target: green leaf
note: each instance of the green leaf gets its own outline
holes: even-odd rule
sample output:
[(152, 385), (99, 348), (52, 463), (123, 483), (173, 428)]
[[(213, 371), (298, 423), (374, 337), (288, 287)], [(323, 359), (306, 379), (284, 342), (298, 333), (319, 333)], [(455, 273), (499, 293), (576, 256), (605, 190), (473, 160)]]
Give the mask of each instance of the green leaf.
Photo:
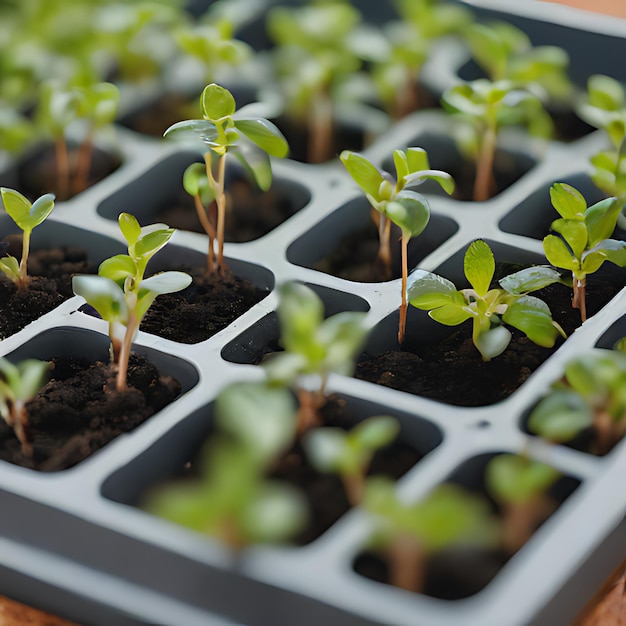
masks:
[(325, 353), (323, 360), (323, 369), (343, 375), (351, 375), (354, 367), (354, 357), (360, 349), (368, 331), (364, 323), (366, 313), (360, 312), (345, 311), (331, 316), (322, 323), (315, 336), (316, 344), (322, 348)]
[(270, 189), (272, 182), (272, 172), (271, 163), (268, 154), (254, 144), (241, 142), (236, 146), (231, 146), (230, 153), (234, 155), (262, 191), (266, 191)]
[(588, 237), (587, 227), (583, 221), (568, 219), (557, 219), (551, 223), (551, 229), (562, 236), (576, 258), (580, 260), (587, 245)]
[(397, 419), (391, 416), (373, 416), (364, 420), (355, 426), (350, 432), (350, 438), (358, 442), (358, 446), (373, 451), (388, 445), (397, 437), (400, 431), (400, 424)]
[(592, 247), (598, 244), (602, 240), (610, 238), (615, 229), (621, 209), (621, 202), (612, 196), (603, 200), (589, 207), (585, 213), (585, 222), (588, 232), (588, 246)]
[(86, 302), (96, 310), (102, 319), (110, 323), (117, 321), (124, 321), (127, 317), (127, 312), (124, 291), (118, 284), (109, 278), (101, 275), (76, 275), (72, 277), (72, 289), (75, 294), (84, 298)]
[(164, 132), (163, 137), (174, 135), (183, 138), (190, 137), (201, 140), (204, 144), (213, 144), (216, 140), (218, 136), (217, 128), (212, 121), (204, 120), (183, 120), (172, 125)]
[(121, 213), (118, 218), (119, 228), (122, 233), (129, 246), (133, 246), (137, 241), (141, 235), (141, 227), (137, 219), (132, 215), (128, 213)]
[(536, 344), (548, 348), (553, 346), (558, 335), (558, 331), (553, 322), (551, 313), (547, 304), (541, 300), (532, 296), (521, 296), (512, 304), (507, 309), (502, 318), (504, 322), (518, 329), (528, 336), (528, 338)]
[(12, 189), (1, 187), (0, 192), (5, 210), (18, 226), (24, 231), (30, 231), (45, 220), (54, 208), (55, 195), (51, 194), (46, 194), (37, 199), (33, 204), (24, 196), (20, 193)]
[(443, 171), (437, 170), (424, 170), (414, 172), (404, 177), (404, 186), (407, 187), (419, 185), (428, 180), (433, 180), (438, 183), (445, 192), (450, 195), (454, 192), (455, 186), (455, 182), (451, 175)]
[(151, 257), (168, 243), (176, 229), (163, 228), (164, 224), (152, 225), (157, 228), (151, 231), (149, 226), (142, 228), (142, 235), (135, 245), (132, 254), (135, 259), (143, 259)]
[(430, 311), (429, 316), (437, 322), (447, 326), (454, 326), (462, 323), (473, 316), (466, 307), (458, 304), (454, 303), (452, 304), (446, 304)]
[(456, 301), (454, 297), (457, 292), (456, 287), (452, 282), (445, 278), (430, 272), (415, 272), (409, 279), (407, 294), (408, 299), (413, 306), (422, 309), (429, 309)]
[(401, 228), (403, 237), (412, 238), (422, 233), (428, 224), (430, 217), (430, 208), (428, 202), (425, 197), (420, 194), (411, 191), (405, 190), (395, 195), (394, 199), (386, 204), (384, 212), (387, 217), (395, 224)]
[(595, 247), (588, 251), (583, 258), (582, 269), (588, 273), (592, 273), (597, 270), (605, 259), (620, 267), (626, 267), (626, 242), (610, 239), (606, 239), (599, 242)]
[(349, 453), (347, 442), (348, 434), (343, 429), (336, 427), (323, 427), (313, 429), (307, 432), (302, 442), (306, 452), (307, 457), (317, 470), (322, 472), (329, 473), (339, 471), (342, 466), (342, 458)]
[(233, 115), (236, 110), (236, 103), (234, 98), (228, 90), (214, 83), (212, 83), (204, 88), (201, 98), (201, 109), (206, 120), (211, 120), (215, 121)]
[(409, 174), (422, 171), (426, 171), (431, 169), (427, 152), (423, 148), (417, 147), (409, 147), (406, 151), (406, 157), (409, 170)]
[(593, 424), (593, 414), (583, 399), (578, 393), (567, 390), (556, 390), (544, 398), (535, 408), (529, 417), (528, 426), (529, 431), (555, 442), (565, 442), (571, 440), (582, 430), (589, 427)]
[(484, 361), (488, 361), (502, 354), (509, 344), (512, 336), (510, 331), (503, 326), (497, 326), (481, 332), (474, 336), (473, 341), (475, 346), (479, 351)]
[(146, 290), (158, 295), (173, 293), (183, 290), (191, 284), (192, 280), (191, 276), (183, 272), (177, 271), (166, 271), (154, 275), (141, 281), (140, 286), (140, 290)]
[(117, 283), (125, 281), (127, 277), (132, 277), (135, 275), (137, 268), (133, 259), (129, 255), (119, 254), (104, 260), (100, 265), (98, 269), (98, 275), (116, 282)]
[(578, 270), (580, 266), (579, 262), (561, 238), (555, 235), (547, 235), (543, 241), (544, 252), (548, 261), (554, 266), (572, 271)]
[(410, 173), (407, 156), (403, 150), (396, 149), (398, 150), (394, 150), (393, 157), (394, 164), (396, 172), (396, 176), (397, 180), (401, 180)]
[(561, 281), (561, 274), (551, 266), (533, 266), (519, 271), (509, 275), (500, 280), (499, 283), (504, 290), (513, 295), (523, 295), (543, 288), (554, 283)]
[(363, 190), (367, 194), (371, 196), (376, 200), (380, 200), (379, 193), (379, 189), (384, 180), (382, 173), (370, 162), (360, 154), (346, 150), (340, 154), (340, 159), (351, 176), (355, 181)]
[(16, 258), (12, 256), (0, 258), (0, 271), (6, 275), (12, 282), (17, 283), (21, 280), (20, 268), (19, 263)]
[(570, 185), (563, 183), (555, 183), (550, 190), (550, 195), (553, 206), (563, 219), (583, 219), (587, 204), (585, 199), (580, 192)]
[(467, 279), (478, 295), (483, 296), (488, 292), (495, 270), (495, 262), (493, 254), (489, 246), (485, 241), (478, 239), (471, 243), (466, 252), (464, 258), (464, 272)]
[(592, 75), (588, 81), (588, 90), (591, 105), (607, 111), (614, 111), (618, 110), (624, 106), (624, 90), (620, 82), (611, 77), (604, 75)]
[(279, 288), (280, 300), (277, 311), (281, 327), (282, 342), (285, 349), (291, 352), (297, 352), (301, 350), (301, 346), (308, 346), (324, 318), (324, 309), (322, 301), (313, 290), (299, 283), (286, 283)]
[(287, 156), (289, 149), (288, 143), (278, 128), (271, 122), (262, 118), (253, 118), (249, 119), (236, 119), (234, 123), (236, 128), (239, 130), (264, 151), (273, 156), (281, 158)]

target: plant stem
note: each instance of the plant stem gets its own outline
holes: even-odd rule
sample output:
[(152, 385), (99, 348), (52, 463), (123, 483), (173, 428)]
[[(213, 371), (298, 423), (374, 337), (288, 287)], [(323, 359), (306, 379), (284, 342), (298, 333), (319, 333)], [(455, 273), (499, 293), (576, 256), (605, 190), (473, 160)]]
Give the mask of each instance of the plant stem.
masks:
[(394, 538), (389, 548), (390, 572), (390, 581), (394, 586), (411, 591), (419, 593), (423, 587), (425, 575), (425, 568), (426, 556), (417, 539), (410, 535), (406, 534), (401, 534)]
[(57, 168), (58, 181), (57, 182), (57, 192), (59, 200), (64, 200), (68, 198), (69, 184), (69, 161), (67, 145), (64, 137), (60, 136), (55, 143), (55, 156)]
[(503, 505), (504, 519), (503, 540), (504, 548), (511, 554), (517, 552), (528, 540), (540, 524), (551, 514), (555, 507), (553, 500), (544, 493), (524, 502), (508, 502)]
[(346, 494), (348, 501), (352, 507), (356, 507), (360, 505), (363, 495), (365, 482), (363, 474), (356, 472), (358, 473), (342, 473), (341, 478)]
[(333, 117), (332, 104), (328, 96), (325, 92), (320, 92), (314, 98), (310, 106), (311, 113), (309, 117), (309, 139), (307, 159), (309, 163), (319, 163), (327, 160), (331, 154), (333, 133)]
[(321, 420), (318, 411), (320, 407), (319, 400), (319, 392), (315, 391), (311, 391), (300, 388), (297, 392), (299, 406), (296, 418), (297, 422), (297, 432), (299, 436), (310, 429), (321, 425)]
[(616, 421), (612, 417), (608, 411), (604, 410), (595, 410), (593, 425), (595, 432), (595, 439), (593, 448), (593, 452), (602, 455), (606, 454), (624, 435), (624, 428)]
[(207, 260), (207, 269), (209, 273), (213, 272), (215, 251), (214, 250), (214, 244), (216, 236), (216, 231), (208, 216), (207, 211), (203, 205), (200, 197), (197, 193), (194, 197), (194, 204), (200, 221), (203, 228), (208, 236), (209, 242)]
[(395, 110), (392, 116), (397, 120), (401, 119), (410, 113), (419, 109), (420, 104), (417, 86), (417, 72), (414, 68), (406, 67), (406, 75), (403, 86), (398, 91), (395, 103)]
[(217, 187), (216, 191), (217, 213), (217, 234), (216, 232), (218, 247), (217, 264), (217, 268), (219, 272), (223, 271), (225, 267), (223, 256), (225, 226), (226, 210), (226, 197), (224, 189), (225, 183), (225, 155), (220, 155), (218, 162)]
[(20, 279), (18, 285), (19, 288), (26, 288), (28, 284), (27, 264), (29, 255), (31, 230), (26, 228), (23, 232), (22, 243), (22, 254), (19, 267)]
[(73, 193), (79, 193), (88, 187), (89, 177), (93, 152), (93, 129), (90, 129), (79, 148), (77, 165), (73, 183)]
[(119, 354), (118, 368), (116, 380), (116, 390), (119, 392), (123, 392), (127, 390), (127, 376), (129, 360), (132, 345), (132, 341), (137, 327), (137, 320), (134, 310), (130, 310), (126, 329)]
[(493, 167), (496, 144), (496, 131), (495, 124), (489, 124), (484, 134), (477, 165), (476, 176), (473, 193), (473, 197), (474, 201), (484, 201), (489, 199), (490, 195), (490, 191), (493, 179)]
[(384, 269), (385, 276), (390, 280), (392, 276), (392, 264), (390, 243), (391, 221), (382, 213), (372, 208), (372, 217), (377, 225), (379, 240), (379, 244), (378, 257)]
[(13, 416), (9, 423), (13, 428), (14, 432), (21, 444), (22, 454), (26, 457), (32, 458), (33, 454), (33, 447), (31, 442), (27, 433), (28, 419), (24, 403), (21, 401), (17, 401), (11, 408), (10, 412)]
[(409, 238), (403, 234), (401, 240), (401, 261), (402, 265), (401, 304), (399, 311), (400, 321), (399, 319), (398, 343), (402, 344), (405, 334), (407, 310), (407, 294), (408, 262), (408, 246)]
[(572, 307), (580, 309), (581, 321), (585, 322), (587, 318), (586, 309), (586, 278), (580, 279), (573, 277), (573, 294)]

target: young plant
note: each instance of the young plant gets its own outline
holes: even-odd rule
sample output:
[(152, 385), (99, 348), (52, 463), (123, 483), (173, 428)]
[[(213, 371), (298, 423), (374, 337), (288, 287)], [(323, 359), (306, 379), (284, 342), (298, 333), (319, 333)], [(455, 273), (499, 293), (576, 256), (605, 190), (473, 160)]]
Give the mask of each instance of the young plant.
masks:
[(27, 457), (32, 457), (33, 452), (31, 439), (28, 430), (28, 419), (26, 404), (36, 395), (43, 385), (50, 363), (33, 359), (24, 360), (16, 365), (4, 358), (0, 357), (0, 415), (13, 430), (21, 444), (23, 454)]
[(541, 523), (551, 514), (555, 507), (554, 499), (547, 493), (550, 488), (562, 475), (552, 467), (520, 455), (510, 454), (500, 454), (490, 461), (486, 469), (487, 490), (500, 506), (503, 512), (503, 525), (502, 540), (505, 548), (511, 555), (522, 547)]
[(0, 258), (0, 270), (19, 288), (26, 288), (28, 284), (27, 266), (32, 230), (46, 219), (53, 209), (55, 196), (51, 194), (45, 194), (31, 204), (29, 200), (17, 191), (2, 187), (0, 193), (5, 210), (23, 232), (22, 241), (22, 255), (19, 264), (15, 257), (9, 256)]
[(296, 388), (299, 403), (298, 418), (298, 433), (302, 433), (310, 428), (321, 424), (320, 409), (326, 402), (325, 388), (330, 373), (350, 375), (354, 367), (354, 359), (364, 340), (368, 331), (364, 323), (366, 314), (361, 312), (342, 312), (324, 320), (323, 302), (310, 288), (297, 283), (286, 283), (280, 289), (280, 301), (278, 307), (278, 316), (281, 329), (281, 343), (285, 352), (273, 355), (264, 367), (269, 380), (274, 384), (287, 385), (294, 384), (301, 375), (316, 375), (320, 382), (316, 390), (311, 391), (302, 387)]
[(509, 346), (512, 335), (505, 325), (509, 325), (521, 331), (533, 342), (543, 347), (552, 347), (559, 333), (565, 336), (559, 325), (553, 321), (549, 307), (541, 300), (528, 294), (560, 280), (560, 274), (553, 268), (545, 266), (534, 266), (509, 275), (499, 281), (500, 288), (490, 288), (496, 267), (494, 257), (488, 244), (482, 240), (476, 240), (469, 245), (464, 258), (464, 272), (471, 288), (458, 290), (454, 284), (445, 278), (430, 272), (417, 272), (408, 289), (409, 299), (412, 305), (420, 309), (429, 311), (429, 316), (436, 321), (447, 326), (455, 326), (472, 319), (472, 340), (485, 362), (499, 355)]
[(362, 155), (349, 151), (343, 151), (339, 157), (351, 176), (364, 192), (372, 207), (372, 216), (378, 228), (379, 240), (378, 257), (391, 278), (390, 228), (392, 222), (401, 229), (401, 256), (402, 274), (400, 316), (398, 340), (401, 344), (405, 335), (407, 303), (406, 291), (408, 274), (408, 242), (423, 232), (430, 218), (430, 208), (426, 197), (410, 189), (430, 179), (435, 180), (449, 195), (454, 191), (455, 183), (451, 176), (445, 172), (431, 169), (426, 151), (421, 148), (407, 148), (406, 152), (402, 150), (395, 150), (393, 155), (396, 172), (396, 181), (388, 172), (382, 172)]
[(626, 228), (626, 98), (622, 84), (613, 78), (602, 75), (593, 75), (588, 82), (588, 100), (578, 108), (578, 113), (583, 119), (597, 128), (603, 129), (607, 133), (613, 148), (600, 152), (590, 159), (594, 169), (591, 176), (596, 186), (610, 196), (615, 196), (621, 205), (621, 211), (618, 218), (618, 223), (622, 229)]
[(391, 585), (419, 593), (423, 587), (428, 559), (439, 551), (454, 546), (489, 546), (497, 544), (499, 536), (498, 522), (491, 515), (488, 500), (452, 484), (443, 484), (436, 488), (420, 502), (409, 504), (401, 501), (396, 494), (394, 483), (387, 478), (375, 477), (367, 481), (363, 504), (366, 511), (374, 516), (377, 528), (370, 542), (372, 547), (385, 553), (389, 563)]
[(301, 529), (306, 522), (307, 512), (302, 495), (287, 485), (267, 480), (264, 475), (267, 469), (277, 457), (288, 449), (293, 440), (295, 424), (295, 405), (287, 389), (269, 387), (263, 383), (235, 383), (224, 390), (217, 398), (215, 408), (217, 434), (202, 451), (199, 462), (199, 478), (182, 483), (163, 486), (152, 493), (146, 503), (145, 508), (158, 515), (218, 539), (237, 551), (252, 543), (285, 541)]
[(119, 254), (103, 261), (99, 266), (98, 275), (78, 275), (73, 277), (72, 286), (75, 294), (83, 297), (109, 325), (112, 360), (117, 366), (116, 389), (121, 392), (127, 389), (127, 372), (132, 342), (146, 313), (158, 295), (177, 292), (187, 287), (193, 279), (186, 273), (175, 271), (166, 271), (144, 279), (146, 267), (150, 259), (165, 246), (175, 231), (162, 224), (141, 227), (135, 217), (123, 212), (118, 218), (120, 229), (128, 245), (128, 254)]
[(606, 454), (626, 433), (626, 354), (620, 350), (608, 351), (597, 351), (571, 360), (566, 364), (563, 378), (553, 384), (552, 390), (535, 408), (529, 417), (528, 430), (550, 441), (559, 443), (569, 441), (585, 430), (591, 428), (594, 436), (592, 451), (598, 454)]
[(572, 306), (579, 309), (582, 321), (586, 321), (586, 288), (587, 276), (597, 271), (605, 261), (609, 261), (621, 267), (626, 267), (626, 242), (610, 239), (622, 207), (620, 201), (613, 197), (605, 199), (589, 207), (581, 193), (573, 187), (564, 183), (555, 183), (550, 190), (552, 204), (561, 217), (553, 222), (550, 229), (557, 234), (548, 234), (543, 241), (543, 246), (546, 257), (552, 265), (572, 272), (573, 288)]
[(350, 505), (356, 506), (360, 505), (363, 495), (367, 471), (374, 455), (378, 450), (389, 445), (397, 436), (400, 430), (400, 426), (397, 420), (390, 416), (373, 416), (358, 424), (349, 431), (333, 427), (320, 427), (307, 432), (303, 438), (303, 444), (309, 459), (320, 472), (337, 473), (341, 477)]
[[(226, 210), (225, 175), (226, 167), (226, 155), (229, 153), (236, 157), (253, 177), (260, 188), (265, 191), (269, 189), (273, 177), (269, 156), (284, 157), (288, 151), (287, 142), (275, 125), (263, 118), (246, 115), (245, 108), (236, 113), (236, 101), (228, 90), (216, 84), (211, 84), (205, 87), (200, 100), (203, 119), (181, 121), (171, 126), (165, 131), (164, 136), (190, 136), (203, 142), (207, 149), (204, 154), (206, 182), (196, 173), (190, 175), (195, 181), (192, 195), (196, 196), (201, 187), (206, 201), (216, 203), (217, 215), (216, 223), (210, 227), (210, 209), (206, 207), (206, 219), (200, 218), (209, 238), (209, 252), (207, 256), (208, 271), (224, 272), (225, 268), (223, 252)], [(214, 238), (217, 244), (216, 264), (212, 263)]]

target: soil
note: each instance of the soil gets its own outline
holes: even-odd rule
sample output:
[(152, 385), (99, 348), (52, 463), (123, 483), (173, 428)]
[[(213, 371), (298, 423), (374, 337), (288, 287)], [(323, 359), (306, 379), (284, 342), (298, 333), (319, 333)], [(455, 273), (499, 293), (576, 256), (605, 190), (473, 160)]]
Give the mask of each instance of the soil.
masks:
[[(306, 495), (311, 513), (309, 525), (295, 539), (295, 543), (302, 545), (307, 544), (319, 537), (344, 514), (350, 509), (342, 483), (336, 475), (320, 473), (310, 465), (300, 444), (296, 443), (292, 449), (282, 458), (272, 473), (271, 478), (283, 480), (299, 488)], [(383, 475), (396, 479), (403, 475), (424, 456), (403, 442), (397, 441), (376, 453), (369, 468), (368, 475)], [(357, 420), (351, 413), (345, 401), (333, 395), (322, 409), (323, 424), (348, 430), (357, 424)]]
[(267, 295), (266, 291), (256, 287), (248, 281), (229, 272), (222, 276), (215, 274), (207, 275), (205, 268), (185, 266), (175, 269), (189, 273), (193, 279), (192, 284), (183, 291), (159, 296), (152, 305), (141, 324), (141, 330), (181, 343), (190, 344), (201, 342), (211, 337), (239, 317)]
[(32, 436), (34, 451), (32, 459), (24, 456), (19, 443), (12, 430), (4, 421), (0, 421), (0, 458), (15, 464), (45, 472), (59, 471), (74, 466), (121, 434), (133, 429), (174, 400), (180, 393), (180, 384), (173, 378), (160, 375), (155, 366), (142, 357), (133, 354), (130, 358), (128, 376), (128, 392), (115, 391), (115, 375), (111, 365), (80, 359), (54, 359), (51, 363), (51, 379), (27, 405), (30, 432)]
[[(482, 406), (495, 403), (509, 396), (557, 349), (563, 340), (559, 338), (553, 349), (543, 348), (536, 345), (515, 329), (510, 329), (514, 335), (510, 344), (503, 354), (485, 363), (471, 341), (471, 322), (467, 322), (455, 329), (444, 341), (430, 346), (420, 345), (418, 332), (412, 339), (410, 324), (405, 342), (400, 349), (389, 350), (377, 355), (363, 354), (358, 361), (355, 377), (417, 395), (459, 406)], [(555, 284), (532, 294), (547, 302), (554, 318), (562, 327), (568, 336), (581, 324), (579, 311), (571, 307), (571, 289), (563, 285)], [(597, 312), (621, 289), (622, 285), (592, 276), (587, 287), (587, 308), (589, 317)]]
[[(87, 260), (87, 251), (72, 247), (61, 247), (56, 249), (34, 251), (29, 255), (28, 266), (30, 281), (27, 289), (18, 289), (4, 274), (0, 274), (0, 340), (17, 332), (42, 315), (49, 312), (65, 300), (73, 296), (71, 285), (72, 274), (94, 273), (98, 269)], [(21, 237), (7, 237), (10, 242), (8, 253), (19, 258), (21, 254)]]
[[(227, 208), (225, 228), (225, 242), (242, 243), (254, 240), (268, 233), (294, 214), (298, 209), (290, 199), (281, 195), (273, 188), (266, 192), (262, 192), (243, 178), (233, 178), (228, 184)], [(191, 196), (182, 192), (175, 203), (156, 213), (155, 220), (163, 222), (174, 228), (193, 232), (204, 233)]]

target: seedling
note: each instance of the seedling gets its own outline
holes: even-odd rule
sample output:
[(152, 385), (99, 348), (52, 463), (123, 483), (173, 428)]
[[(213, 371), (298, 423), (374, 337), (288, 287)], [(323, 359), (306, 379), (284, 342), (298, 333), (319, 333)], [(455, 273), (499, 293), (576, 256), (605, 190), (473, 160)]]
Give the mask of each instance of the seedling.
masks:
[(502, 539), (505, 548), (510, 554), (514, 553), (524, 545), (539, 525), (551, 514), (555, 507), (554, 501), (547, 491), (562, 475), (552, 467), (520, 455), (502, 454), (491, 459), (486, 469), (486, 481), (488, 491), (501, 507), (504, 519)]
[(626, 433), (626, 354), (621, 351), (599, 351), (571, 360), (566, 364), (563, 378), (553, 384), (552, 390), (535, 408), (529, 417), (528, 428), (531, 432), (553, 442), (566, 442), (571, 440), (584, 430), (591, 428), (594, 436), (592, 450), (598, 454), (606, 454)]
[(72, 283), (74, 293), (83, 297), (109, 325), (109, 333), (113, 363), (117, 365), (116, 389), (124, 392), (127, 388), (127, 372), (132, 342), (146, 313), (158, 295), (177, 292), (187, 287), (191, 282), (191, 277), (183, 272), (169, 271), (156, 274), (146, 279), (144, 275), (148, 262), (159, 250), (165, 246), (175, 231), (162, 224), (141, 227), (135, 217), (127, 213), (121, 213), (118, 220), (121, 231), (128, 244), (128, 254), (120, 254), (105, 260), (100, 264), (97, 276), (87, 275), (73, 276)]
[(471, 288), (457, 290), (454, 284), (445, 278), (430, 272), (417, 272), (408, 290), (409, 298), (412, 305), (420, 309), (429, 311), (429, 316), (436, 321), (447, 326), (455, 326), (472, 319), (472, 341), (481, 354), (484, 361), (488, 361), (502, 353), (510, 343), (512, 335), (505, 324), (516, 328), (541, 347), (552, 347), (559, 333), (566, 336), (558, 324), (554, 322), (548, 306), (540, 299), (526, 294), (560, 281), (560, 274), (553, 268), (545, 266), (536, 266), (521, 270), (500, 280), (500, 288), (491, 288), (495, 267), (494, 256), (488, 244), (482, 240), (475, 240), (467, 249), (464, 259), (464, 272)]
[(372, 216), (378, 227), (379, 239), (378, 257), (391, 278), (390, 228), (393, 221), (401, 230), (401, 257), (402, 273), (400, 318), (398, 336), (399, 344), (403, 341), (406, 325), (407, 297), (406, 292), (408, 273), (408, 242), (423, 232), (430, 218), (430, 208), (426, 197), (409, 189), (421, 184), (429, 179), (435, 180), (447, 194), (454, 192), (455, 183), (451, 176), (444, 171), (430, 169), (427, 152), (421, 148), (409, 148), (405, 151), (396, 149), (393, 156), (396, 173), (396, 181), (388, 172), (382, 172), (362, 155), (349, 151), (343, 151), (339, 157), (352, 177), (365, 193), (372, 207)]
[(265, 479), (264, 473), (273, 460), (287, 449), (292, 442), (295, 423), (295, 407), (289, 392), (282, 388), (272, 388), (262, 383), (236, 383), (223, 391), (217, 399), (215, 407), (216, 425), (220, 432), (205, 447), (200, 456), (199, 465), (199, 478), (183, 483), (167, 485), (156, 490), (147, 501), (146, 508), (153, 513), (221, 540), (236, 551), (252, 543), (263, 542), (283, 542), (300, 530), (306, 521), (307, 514), (303, 496), (290, 486)]
[(591, 159), (594, 170), (591, 176), (596, 186), (608, 195), (617, 197), (621, 207), (621, 212), (618, 218), (618, 223), (622, 229), (626, 229), (626, 214), (624, 210), (626, 203), (626, 99), (623, 86), (613, 78), (602, 75), (593, 75), (588, 82), (588, 100), (578, 110), (580, 116), (595, 127), (602, 129), (607, 133), (612, 145), (612, 149), (600, 152)]
[(32, 140), (35, 134), (34, 124), (28, 118), (20, 114), (14, 109), (0, 105), (0, 153), (5, 152), (12, 154), (20, 153)]
[(23, 454), (27, 457), (32, 457), (33, 451), (31, 438), (28, 429), (28, 419), (26, 404), (38, 393), (45, 381), (46, 374), (49, 369), (49, 362), (30, 359), (22, 361), (16, 365), (4, 358), (0, 357), (0, 415), (13, 430), (21, 444)]
[(281, 343), (285, 352), (273, 355), (264, 367), (269, 380), (274, 384), (289, 385), (296, 383), (301, 375), (316, 375), (320, 383), (313, 392), (298, 385), (297, 392), (299, 402), (298, 421), (298, 432), (302, 433), (306, 430), (321, 423), (319, 411), (326, 401), (325, 387), (330, 373), (350, 375), (354, 367), (354, 359), (368, 332), (364, 322), (367, 314), (359, 312), (342, 312), (324, 320), (323, 302), (309, 287), (295, 283), (287, 283), (280, 288), (280, 301), (278, 307), (278, 316), (281, 329)]
[(377, 530), (371, 540), (371, 546), (386, 553), (390, 568), (390, 582), (395, 586), (419, 593), (423, 587), (428, 558), (442, 550), (454, 546), (489, 546), (497, 543), (499, 536), (498, 522), (491, 515), (488, 501), (484, 498), (469, 492), (454, 484), (442, 484), (422, 500), (409, 505), (398, 498), (394, 483), (386, 478), (374, 477), (367, 481), (363, 505), (366, 511), (375, 516)]
[(547, 260), (553, 265), (572, 272), (573, 292), (572, 306), (579, 309), (582, 321), (586, 321), (586, 288), (587, 276), (597, 271), (606, 260), (622, 267), (626, 266), (626, 242), (609, 238), (614, 231), (621, 208), (621, 202), (613, 197), (605, 199), (589, 207), (581, 193), (571, 186), (564, 183), (555, 183), (550, 190), (551, 202), (562, 218), (552, 221), (551, 230), (558, 234), (548, 234), (542, 242)]
[(323, 427), (311, 430), (303, 437), (303, 445), (312, 464), (321, 472), (336, 473), (341, 477), (349, 501), (352, 506), (358, 506), (362, 500), (366, 476), (369, 466), (376, 451), (389, 445), (398, 435), (400, 428), (398, 421), (390, 416), (375, 416), (366, 419), (347, 432), (341, 428)]
[(30, 247), (30, 242), (32, 230), (46, 219), (54, 207), (55, 196), (51, 194), (45, 194), (31, 204), (29, 200), (17, 191), (2, 187), (0, 193), (5, 210), (23, 232), (22, 241), (22, 255), (19, 264), (15, 257), (9, 256), (0, 258), (0, 270), (19, 288), (26, 288), (28, 284), (27, 264)]
[[(217, 213), (216, 224), (211, 226), (210, 211), (206, 206), (206, 219), (200, 218), (209, 238), (209, 252), (207, 256), (208, 271), (224, 272), (225, 266), (223, 253), (226, 210), (225, 177), (227, 152), (234, 155), (254, 178), (258, 186), (265, 191), (271, 186), (272, 174), (269, 156), (284, 157), (288, 151), (287, 142), (275, 125), (263, 118), (246, 115), (245, 108), (236, 113), (236, 101), (228, 90), (216, 84), (211, 84), (205, 87), (200, 100), (203, 119), (181, 121), (171, 126), (165, 131), (164, 136), (190, 136), (203, 142), (207, 149), (204, 153), (206, 183), (194, 173), (195, 187), (192, 191), (199, 192), (202, 186), (205, 200), (216, 203)], [(216, 264), (212, 263), (213, 258), (214, 238), (217, 244)]]

